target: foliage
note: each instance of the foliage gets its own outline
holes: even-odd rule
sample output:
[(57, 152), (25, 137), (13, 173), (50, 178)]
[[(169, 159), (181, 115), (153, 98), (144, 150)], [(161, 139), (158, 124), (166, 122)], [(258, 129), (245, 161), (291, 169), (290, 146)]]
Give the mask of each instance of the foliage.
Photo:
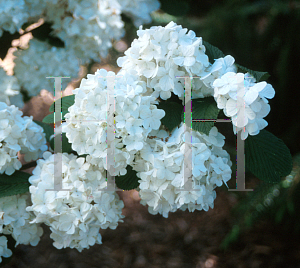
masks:
[(183, 108), (182, 104), (180, 104), (170, 99), (169, 99), (165, 101), (161, 101), (157, 106), (158, 109), (161, 109), (165, 111), (165, 115), (161, 120), (161, 122), (171, 133), (173, 129), (180, 124), (181, 120), (181, 113), (183, 109)]
[(138, 173), (130, 166), (127, 166), (126, 169), (127, 169), (127, 173), (125, 175), (121, 176), (116, 176), (115, 178), (115, 182), (118, 188), (125, 190), (129, 190), (136, 189), (139, 185), (138, 179), (139, 181), (139, 179), (136, 174)]
[[(208, 97), (206, 98), (193, 99), (192, 102), (192, 119), (195, 120), (213, 119), (217, 119), (220, 110), (217, 107), (217, 105), (213, 97)], [(192, 122), (192, 129), (203, 133), (207, 135), (209, 134), (210, 129), (214, 126), (214, 122)], [(184, 121), (185, 112), (183, 111), (182, 110), (181, 116), (181, 120)]]
[(275, 136), (271, 133), (263, 129), (258, 135), (252, 136), (249, 135), (245, 142), (245, 161), (246, 165), (251, 172), (258, 178), (267, 182), (272, 183), (280, 182), (281, 178), (288, 175), (292, 169), (292, 157), (289, 150), (283, 142), (283, 141)]
[(222, 249), (226, 249), (236, 242), (240, 236), (246, 231), (254, 227), (254, 224), (267, 219), (277, 224), (281, 224), (285, 230), (285, 231), (299, 233), (300, 231), (300, 219), (299, 217), (300, 211), (300, 155), (294, 157), (294, 167), (291, 173), (283, 180), (275, 184), (270, 184), (262, 181), (254, 190), (254, 192), (248, 192), (247, 196), (239, 201), (233, 209), (231, 213), (233, 218), (235, 219), (232, 223), (232, 229), (223, 240), (220, 246)]
[(12, 175), (0, 174), (0, 197), (10, 196), (14, 195), (21, 194), (28, 192), (29, 190), (30, 183), (28, 181), (29, 176), (30, 178), (30, 174), (20, 171), (16, 170)]

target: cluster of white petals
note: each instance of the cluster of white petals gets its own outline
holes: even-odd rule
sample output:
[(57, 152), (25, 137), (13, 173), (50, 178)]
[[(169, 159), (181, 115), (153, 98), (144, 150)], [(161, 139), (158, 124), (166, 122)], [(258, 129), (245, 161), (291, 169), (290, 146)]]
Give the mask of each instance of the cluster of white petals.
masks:
[(123, 13), (132, 18), (134, 24), (137, 28), (141, 25), (150, 23), (152, 20), (151, 15), (150, 17), (151, 12), (158, 10), (160, 6), (160, 2), (157, 0), (118, 0), (119, 4), (121, 5), (122, 13)]
[(270, 111), (270, 106), (267, 99), (273, 98), (275, 94), (274, 88), (270, 84), (263, 82), (255, 83), (255, 80), (250, 74), (228, 72), (219, 78), (215, 80), (213, 84), (214, 88), (214, 96), (219, 109), (223, 109), (225, 115), (232, 118), (233, 128), (235, 134), (239, 131), (241, 131), (241, 137), (244, 141), (249, 135), (257, 135), (259, 131), (266, 127), (268, 123), (263, 118), (267, 116)]
[(169, 212), (173, 212), (179, 209), (192, 211), (197, 210), (207, 210), (214, 207), (214, 200), (216, 197), (215, 188), (227, 182), (231, 177), (231, 163), (229, 154), (222, 148), (224, 144), (224, 136), (218, 132), (216, 126), (211, 129), (208, 136), (195, 131), (191, 131), (192, 139), (192, 178), (190, 178), (190, 188), (182, 191), (184, 184), (185, 126), (183, 123), (169, 135), (165, 130), (153, 131), (149, 133), (157, 139), (148, 139), (147, 143), (137, 156), (133, 168), (138, 172), (137, 175), (140, 179), (139, 192), (141, 199), (141, 204), (148, 205), (149, 214), (161, 214), (167, 218)]
[[(94, 75), (89, 74), (86, 79), (82, 79), (80, 87), (74, 90), (75, 98), (75, 104), (69, 107), (69, 113), (65, 114), (66, 121), (63, 125), (63, 131), (72, 145), (72, 149), (76, 151), (79, 155), (88, 154), (93, 158), (93, 163), (107, 170), (107, 165), (106, 161), (108, 148), (107, 141), (107, 136), (115, 135), (114, 144), (115, 172), (112, 176), (122, 175), (126, 174), (126, 166), (132, 164), (134, 158), (134, 154), (143, 148), (148, 134), (154, 129), (158, 130), (161, 124), (160, 119), (165, 116), (165, 111), (156, 108), (157, 102), (153, 96), (142, 96), (146, 91), (146, 84), (142, 81), (139, 82), (137, 76), (131, 74), (127, 74), (123, 76), (117, 76), (112, 72), (102, 69), (97, 71)], [(115, 109), (115, 133), (106, 134), (107, 124), (108, 121), (107, 116), (108, 106), (107, 102), (108, 96), (108, 84), (111, 82), (114, 89)]]
[(99, 56), (106, 57), (110, 48), (112, 47), (112, 39), (118, 40), (124, 36), (124, 23), (121, 17), (121, 13), (125, 13), (131, 17), (137, 27), (144, 23), (151, 23), (151, 18), (150, 13), (158, 9), (160, 5), (157, 0), (137, 0), (133, 1), (123, 0), (89, 0), (85, 1), (73, 0), (65, 0), (57, 4), (49, 3), (46, 10), (46, 20), (54, 23), (52, 27), (55, 33), (60, 39), (64, 41), (66, 49), (71, 51), (85, 63), (91, 60), (99, 61)]
[[(140, 80), (147, 82), (148, 91), (155, 97), (159, 97), (164, 100), (171, 98), (171, 91), (183, 100), (184, 96), (184, 80), (183, 76), (202, 76), (207, 75), (206, 69), (209, 65), (208, 57), (205, 53), (205, 48), (202, 42), (202, 38), (197, 38), (194, 32), (172, 22), (170, 22), (166, 27), (156, 26), (143, 30), (141, 25), (136, 34), (140, 37), (133, 41), (130, 48), (126, 51), (124, 57), (120, 57), (117, 61), (118, 65), (122, 68), (121, 73), (129, 72), (134, 69), (140, 77)], [(203, 82), (199, 79), (195, 81), (193, 89), (198, 94), (207, 88)]]
[[(18, 0), (8, 1), (0, 0), (0, 37), (4, 30), (14, 33), (20, 29), (22, 25), (28, 21), (33, 22), (42, 17), (46, 23), (50, 23), (53, 30), (51, 34), (61, 39), (64, 44), (63, 48), (54, 47), (45, 42), (38, 41), (34, 39), (30, 41), (29, 48), (24, 51), (17, 51), (15, 54), (16, 58), (14, 71), (19, 83), (24, 89), (28, 91), (29, 96), (35, 96), (44, 88), (53, 93), (53, 79), (46, 79), (46, 77), (53, 76), (68, 76), (75, 79), (78, 75), (79, 65), (88, 63), (93, 60), (97, 62), (100, 61), (100, 57), (106, 57), (110, 48), (112, 47), (112, 40), (119, 40), (125, 35), (124, 24), (121, 17), (122, 11), (132, 18), (137, 27), (142, 23), (147, 23), (151, 22), (151, 18), (150, 13), (158, 9), (160, 5), (157, 0), (149, 0), (145, 1), (137, 0), (133, 1), (123, 0), (92, 0), (82, 1), (76, 0), (50, 1)], [(14, 93), (11, 91), (6, 91), (8, 95)]]
[[(193, 77), (192, 94), (193, 98), (203, 98), (209, 96), (214, 96), (219, 109), (223, 109), (226, 116), (231, 117), (235, 134), (239, 131), (244, 130), (242, 134), (242, 140), (246, 139), (248, 135), (257, 135), (262, 128), (266, 127), (267, 123), (263, 118), (269, 113), (270, 109), (267, 98), (273, 98), (275, 93), (273, 87), (265, 82), (256, 83), (249, 74), (237, 73), (237, 69), (234, 58), (229, 55), (214, 60), (213, 64), (209, 63), (207, 55), (205, 53), (206, 49), (202, 42), (202, 38), (196, 38), (194, 31), (190, 31), (171, 21), (166, 27), (156, 26), (143, 30), (142, 25), (137, 32), (138, 38), (133, 41), (130, 48), (125, 52), (125, 56), (118, 59), (117, 63), (121, 68), (120, 74), (130, 73), (133, 69), (139, 76), (139, 81), (145, 81), (147, 86), (147, 94), (166, 100), (170, 98), (172, 92), (179, 97), (184, 105), (184, 81), (183, 77)], [(242, 102), (237, 101), (237, 96), (245, 101), (245, 113)], [(240, 116), (243, 111), (245, 116)]]
[[(36, 246), (38, 244), (43, 233), (43, 230), (40, 226), (40, 224), (33, 224), (29, 223), (34, 219), (34, 213), (26, 211), (26, 207), (31, 204), (30, 200), (30, 196), (27, 192), (26, 194), (21, 194), (10, 196), (0, 198), (0, 233), (7, 235), (11, 235), (16, 242), (15, 246), (20, 244)], [(7, 247), (7, 240), (3, 235), (0, 239), (0, 255), (7, 257), (12, 255), (11, 251)]]
[(26, 116), (22, 117), (23, 112), (13, 105), (9, 106), (6, 103), (0, 102), (0, 174), (6, 173), (7, 175), (11, 175), (15, 170), (19, 170), (22, 165), (18, 158), (17, 153), (20, 151), (24, 156), (25, 161), (35, 160), (42, 156), (43, 152), (47, 150), (45, 134), (42, 127), (33, 122), (32, 117)]
[(25, 50), (19, 50), (13, 53), (17, 56), (14, 60), (15, 64), (14, 70), (14, 74), (21, 86), (28, 91), (29, 96), (35, 96), (39, 94), (40, 90), (44, 88), (53, 93), (54, 91), (54, 79), (46, 78), (52, 76), (56, 77), (67, 76), (74, 78), (76, 78), (80, 69), (79, 65), (79, 61), (74, 54), (63, 48), (54, 47), (45, 42), (39, 41), (33, 38), (29, 43), (29, 47)]
[(20, 85), (19, 85), (16, 77), (7, 75), (6, 71), (2, 68), (0, 66), (0, 102), (4, 102), (8, 105), (14, 105), (20, 108), (22, 108), (24, 105), (23, 99), (21, 94), (20, 93)]
[(7, 247), (7, 243), (8, 241), (6, 237), (7, 236), (0, 236), (0, 264), (2, 261), (2, 257), (3, 257), (7, 258), (12, 256), (12, 251)]
[[(31, 223), (44, 223), (49, 226), (52, 232), (50, 236), (54, 241), (53, 245), (59, 249), (68, 247), (75, 248), (81, 252), (83, 249), (88, 248), (96, 243), (101, 244), (101, 236), (98, 230), (108, 228), (115, 229), (119, 222), (123, 222), (122, 208), (124, 207), (124, 203), (120, 200), (115, 191), (105, 191), (106, 185), (106, 179), (105, 170), (91, 164), (88, 156), (86, 160), (82, 157), (79, 158), (75, 155), (65, 153), (55, 155), (48, 152), (43, 153), (44, 159), (37, 160), (37, 167), (33, 170), (33, 174), (28, 180), (32, 184), (29, 188), (31, 196), (32, 206), (27, 207), (27, 211), (33, 211), (36, 217)], [(56, 157), (60, 157), (62, 165), (62, 174), (61, 183), (64, 190), (54, 191), (54, 159)]]
[(25, 11), (26, 7), (26, 5), (24, 0), (18, 0), (12, 1), (0, 0), (0, 37), (2, 36), (3, 32), (3, 30), (6, 31), (10, 32), (12, 34), (19, 30), (23, 24), (28, 20), (29, 14)]
[(47, 5), (46, 20), (54, 23), (52, 27), (56, 36), (58, 36), (65, 44), (65, 49), (78, 57), (85, 63), (91, 60), (99, 61), (99, 57), (107, 57), (108, 49), (112, 47), (112, 39), (119, 40), (124, 34), (124, 24), (121, 18), (121, 7), (117, 0), (89, 0), (85, 1), (71, 0), (65, 1), (64, 0), (57, 4), (50, 3)]
[(60, 38), (65, 44), (65, 49), (81, 59), (85, 63), (92, 60), (99, 61), (99, 57), (106, 57), (108, 53), (109, 48), (111, 48), (113, 39), (118, 40), (124, 36), (124, 23), (121, 17), (121, 13), (124, 13), (133, 19), (134, 24), (137, 27), (144, 23), (150, 23), (152, 19), (150, 13), (160, 8), (160, 3), (156, 0), (137, 0), (133, 1), (123, 0), (88, 0), (84, 1), (76, 0), (61, 0), (63, 1), (53, 0), (40, 1), (32, 0), (16, 0), (10, 1), (0, 0), (0, 37), (4, 31), (8, 31), (12, 34), (20, 29), (24, 23), (28, 22), (37, 21), (38, 18), (42, 18), (47, 22), (53, 23), (52, 27), (54, 34)]

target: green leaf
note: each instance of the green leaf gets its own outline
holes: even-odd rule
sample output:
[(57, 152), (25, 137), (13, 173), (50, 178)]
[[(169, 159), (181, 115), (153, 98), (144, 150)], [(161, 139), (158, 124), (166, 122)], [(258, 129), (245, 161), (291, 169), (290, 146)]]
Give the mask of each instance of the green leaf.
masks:
[(20, 171), (16, 170), (12, 175), (0, 174), (0, 198), (3, 197), (21, 194), (28, 192), (29, 190), (30, 182), (29, 184), (28, 179), (31, 175), (27, 173)]
[[(64, 111), (68, 111), (68, 108), (74, 104), (75, 100), (75, 95), (67, 95), (69, 96), (65, 96), (61, 98), (61, 108), (62, 112)], [(55, 102), (52, 102), (54, 103), (50, 106), (49, 110), (50, 112), (54, 112), (55, 108)]]
[(36, 124), (40, 125), (44, 130), (44, 134), (45, 132), (47, 142), (51, 141), (50, 140), (50, 136), (54, 134), (54, 129), (49, 125), (45, 123), (39, 121), (33, 120)]
[(247, 73), (247, 72), (251, 74), (256, 80), (256, 82), (263, 81), (267, 80), (270, 76), (268, 72), (264, 72), (254, 71), (242, 66), (238, 64), (234, 64), (238, 67), (238, 71), (241, 72)]
[(246, 165), (251, 172), (258, 178), (264, 181), (271, 183), (276, 183), (280, 181), (282, 177), (289, 175), (292, 169), (292, 157), (288, 148), (283, 141), (271, 133), (265, 130), (261, 130), (259, 134), (254, 136), (249, 135), (245, 141), (245, 161)]
[(41, 41), (47, 42), (51, 45), (57, 47), (64, 47), (64, 42), (59, 38), (53, 34), (52, 23), (46, 22), (45, 23), (38, 27), (32, 30), (31, 32), (34, 37)]
[(215, 61), (215, 59), (221, 58), (225, 57), (225, 54), (218, 48), (212, 45), (205, 41), (203, 41), (203, 45), (205, 46), (206, 50), (206, 52), (205, 52), (209, 59), (209, 61), (212, 65)]
[(125, 190), (131, 190), (137, 188), (139, 185), (138, 179), (139, 181), (139, 179), (136, 174), (138, 173), (129, 165), (125, 168), (127, 169), (127, 173), (125, 175), (121, 176), (115, 176), (115, 182), (118, 188)]
[[(62, 133), (62, 153), (71, 153), (73, 152), (72, 145), (73, 144), (69, 143), (68, 138), (67, 138), (65, 133)], [(50, 141), (50, 146), (53, 151), (54, 149), (54, 139), (53, 137)]]
[(48, 124), (54, 123), (54, 113), (52, 113), (48, 115), (43, 118), (42, 122)]
[[(192, 99), (192, 119), (195, 120), (213, 119), (217, 119), (220, 110), (219, 110), (215, 101), (213, 97), (205, 97), (207, 98)], [(214, 122), (192, 122), (192, 129), (203, 133), (208, 135), (210, 130), (214, 126)], [(182, 111), (181, 118), (182, 121), (184, 121), (184, 111)]]
[[(218, 48), (212, 45), (205, 41), (203, 41), (203, 44), (206, 48), (206, 52), (205, 52), (208, 57), (211, 64), (215, 63), (215, 59), (225, 57), (225, 54)], [(239, 73), (240, 72), (249, 73), (255, 78), (257, 82), (266, 80), (271, 76), (267, 73), (269, 72), (264, 72), (254, 71), (235, 63), (235, 64), (238, 68)]]
[[(47, 124), (53, 124), (55, 120), (54, 119), (54, 113), (52, 113), (50, 114), (45, 117), (44, 118), (42, 122), (46, 123)], [(62, 120), (65, 120), (65, 117), (64, 117), (67, 112), (68, 114), (68, 111), (62, 111)]]
[(158, 109), (161, 109), (165, 111), (165, 115), (161, 120), (161, 122), (171, 133), (173, 129), (181, 123), (181, 115), (183, 108), (184, 107), (180, 104), (179, 103), (167, 100), (159, 103), (157, 106)]
[(233, 242), (237, 240), (240, 234), (240, 227), (238, 225), (234, 225), (231, 230), (226, 236), (223, 240), (220, 245), (220, 248), (224, 250), (228, 248), (229, 245)]
[(172, 0), (174, 1), (166, 0), (162, 0), (160, 1), (161, 5), (161, 10), (162, 10), (167, 13), (174, 16), (185, 16), (186, 14), (189, 10), (189, 5), (186, 1), (180, 0)]

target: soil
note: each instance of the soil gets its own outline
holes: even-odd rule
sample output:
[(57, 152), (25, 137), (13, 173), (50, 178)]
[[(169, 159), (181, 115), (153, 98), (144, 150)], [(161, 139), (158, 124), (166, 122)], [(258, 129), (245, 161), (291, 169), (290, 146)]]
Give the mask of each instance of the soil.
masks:
[(270, 222), (262, 222), (250, 231), (244, 233), (236, 244), (224, 251), (219, 248), (221, 241), (230, 230), (232, 219), (229, 211), (236, 202), (234, 196), (222, 190), (217, 190), (217, 197), (215, 201), (215, 207), (207, 212), (197, 211), (192, 213), (180, 211), (170, 214), (167, 219), (159, 215), (152, 215), (148, 213), (147, 208), (139, 204), (138, 192), (133, 190), (119, 193), (125, 204), (123, 211), (125, 216), (124, 221), (114, 230), (109, 229), (101, 230), (103, 244), (94, 246), (79, 253), (76, 249), (63, 249), (59, 250), (52, 246), (52, 241), (49, 237), (50, 233), (48, 226), (44, 226), (44, 234), (40, 242), (36, 247), (21, 245), (17, 246), (11, 262), (3, 267), (34, 268), (41, 267), (46, 268), (50, 267), (65, 268), (70, 267), (75, 268), (94, 267), (111, 268), (126, 267), (140, 268), (144, 267), (155, 268), (163, 267), (174, 268), (188, 268), (192, 267), (199, 268), (229, 267), (246, 268), (273, 267), (279, 268), (287, 267), (292, 268), (300, 267), (300, 253), (299, 238), (286, 234), (282, 234), (280, 226), (275, 226)]

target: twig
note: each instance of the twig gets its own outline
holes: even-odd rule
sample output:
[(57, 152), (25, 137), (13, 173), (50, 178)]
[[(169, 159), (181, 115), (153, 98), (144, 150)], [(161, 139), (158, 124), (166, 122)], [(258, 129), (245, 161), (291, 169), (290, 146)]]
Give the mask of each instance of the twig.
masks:
[(23, 165), (20, 170), (25, 170), (29, 168), (34, 167), (37, 165), (37, 162), (35, 161), (31, 162), (28, 163)]

